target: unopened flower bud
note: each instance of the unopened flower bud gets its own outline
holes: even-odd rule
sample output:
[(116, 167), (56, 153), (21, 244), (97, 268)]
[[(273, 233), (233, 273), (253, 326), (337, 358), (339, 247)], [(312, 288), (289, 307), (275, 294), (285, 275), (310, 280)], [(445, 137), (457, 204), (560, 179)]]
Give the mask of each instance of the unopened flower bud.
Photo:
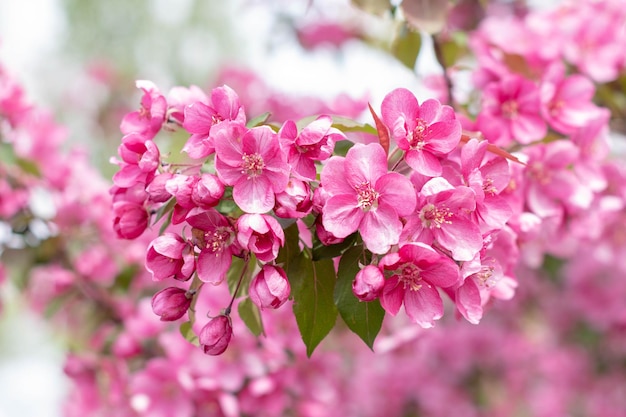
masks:
[(153, 180), (149, 184), (146, 189), (147, 193), (148, 191), (150, 201), (157, 203), (167, 202), (173, 195), (166, 190), (166, 184), (174, 175), (168, 172), (164, 172), (155, 176)]
[(182, 317), (188, 310), (191, 304), (192, 298), (187, 296), (187, 292), (185, 289), (174, 287), (168, 287), (156, 293), (152, 299), (152, 308), (154, 313), (159, 316), (161, 321), (174, 321)]
[(220, 315), (210, 320), (201, 330), (199, 336), (199, 342), (205, 354), (212, 355), (221, 355), (226, 349), (232, 336), (232, 327), (230, 317), (226, 315)]
[(290, 285), (285, 272), (282, 268), (270, 265), (264, 265), (260, 272), (254, 277), (250, 285), (249, 292), (250, 299), (260, 308), (278, 308), (287, 300), (290, 294)]
[(367, 265), (357, 273), (352, 285), (352, 289), (355, 296), (362, 301), (371, 301), (379, 297), (384, 285), (385, 281), (383, 273), (377, 266), (371, 265)]
[(217, 205), (223, 196), (225, 188), (222, 182), (215, 175), (204, 173), (195, 184), (192, 190), (191, 198), (198, 206), (206, 209)]

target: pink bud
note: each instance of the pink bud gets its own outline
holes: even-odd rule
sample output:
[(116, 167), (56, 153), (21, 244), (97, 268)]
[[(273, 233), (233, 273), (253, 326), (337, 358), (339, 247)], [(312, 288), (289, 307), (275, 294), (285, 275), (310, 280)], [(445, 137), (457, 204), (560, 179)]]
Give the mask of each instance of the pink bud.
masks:
[(217, 205), (223, 196), (224, 192), (224, 186), (217, 176), (211, 174), (205, 173), (200, 178), (192, 190), (192, 199), (198, 206), (206, 209)]
[(168, 287), (156, 293), (152, 299), (152, 308), (154, 313), (159, 316), (161, 321), (174, 321), (182, 317), (187, 311), (190, 306), (192, 299), (186, 295), (187, 291), (185, 289), (174, 287)]
[(285, 190), (276, 194), (276, 204), (274, 210), (276, 216), (284, 218), (302, 218), (309, 214), (312, 208), (312, 199), (309, 183), (293, 178), (291, 178)]
[(367, 265), (357, 273), (352, 285), (354, 295), (361, 301), (371, 301), (378, 298), (385, 283), (385, 279), (383, 273), (377, 266), (371, 265)]
[(142, 205), (129, 202), (122, 202), (118, 203), (114, 203), (113, 209), (114, 213), (114, 221), (113, 228), (119, 237), (125, 239), (134, 239), (140, 236), (145, 231), (148, 226), (148, 214), (146, 210)]
[(250, 285), (249, 292), (250, 299), (260, 308), (278, 308), (287, 300), (290, 294), (290, 285), (285, 272), (282, 268), (270, 265), (264, 265), (260, 272), (255, 276)]
[(178, 205), (184, 208), (189, 209), (196, 207), (196, 205), (192, 200), (192, 191), (198, 181), (198, 177), (179, 174), (176, 174), (166, 182), (165, 187), (166, 191), (174, 196)]
[(318, 238), (323, 244), (327, 246), (343, 242), (345, 238), (339, 238), (335, 236), (324, 228), (322, 222), (323, 214), (317, 217), (315, 222), (316, 232)]
[(220, 315), (210, 320), (201, 330), (199, 336), (199, 342), (205, 354), (212, 355), (221, 355), (226, 349), (232, 336), (232, 327), (230, 317), (226, 315)]
[(149, 199), (153, 202), (160, 203), (169, 200), (173, 195), (166, 190), (166, 182), (172, 178), (173, 174), (166, 172), (155, 176), (146, 189), (149, 195)]

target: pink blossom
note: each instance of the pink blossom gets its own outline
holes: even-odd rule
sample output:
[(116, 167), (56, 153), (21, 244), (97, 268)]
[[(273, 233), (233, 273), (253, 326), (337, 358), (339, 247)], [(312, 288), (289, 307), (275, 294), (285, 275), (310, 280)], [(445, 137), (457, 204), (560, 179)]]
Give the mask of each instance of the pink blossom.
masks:
[(382, 120), (390, 130), (391, 137), (395, 140), (399, 148), (405, 151), (405, 160), (410, 167), (419, 173), (432, 177), (440, 175), (442, 171), (439, 157), (443, 157), (455, 149), (461, 139), (461, 126), (455, 115), (454, 111), (450, 106), (442, 105), (435, 99), (429, 99), (420, 105), (414, 95), (407, 89), (399, 88), (386, 95), (381, 106)]
[(215, 137), (212, 133), (213, 127), (220, 124), (225, 121), (233, 121), (243, 125), (246, 121), (245, 113), (243, 108), (240, 104), (237, 94), (229, 87), (225, 85), (213, 89), (208, 103), (198, 101), (185, 108), (183, 127), (192, 134), (183, 149), (191, 158), (198, 159), (202, 159), (215, 152)]
[(135, 412), (141, 415), (149, 415), (155, 417), (192, 417), (194, 413), (194, 408), (189, 390), (191, 387), (186, 386), (185, 378), (181, 368), (164, 358), (157, 357), (148, 361), (144, 368), (135, 374), (129, 384), (130, 403)]
[(449, 258), (437, 252), (429, 246), (422, 243), (410, 243), (402, 246), (397, 253), (391, 253), (383, 257), (379, 263), (379, 267), (386, 273), (391, 273), (385, 283), (380, 300), (383, 307), (389, 314), (396, 315), (403, 303), (407, 314), (412, 321), (425, 328), (433, 327), (434, 321), (443, 317), (443, 302), (436, 287), (444, 288), (453, 286), (458, 283), (460, 278), (458, 266)]
[(600, 109), (592, 102), (595, 91), (594, 85), (589, 79), (582, 75), (576, 74), (566, 77), (564, 67), (560, 62), (549, 67), (540, 84), (541, 104), (541, 114), (551, 127), (561, 133), (570, 134), (587, 124), (590, 120), (598, 117)]
[(232, 336), (232, 327), (230, 317), (226, 315), (219, 315), (219, 316), (212, 318), (202, 329), (199, 334), (199, 342), (204, 352), (209, 355), (220, 355), (225, 351), (229, 344)]
[(156, 203), (162, 203), (168, 201), (173, 195), (166, 190), (166, 185), (169, 180), (173, 178), (173, 174), (169, 172), (164, 172), (155, 176), (146, 188), (147, 193), (148, 191), (150, 201)]
[(289, 166), (284, 160), (276, 135), (269, 126), (256, 127), (248, 130), (242, 125), (233, 123), (225, 123), (215, 127), (215, 144), (216, 154), (215, 167), (218, 175), (224, 184), (233, 186), (233, 198), (236, 204), (244, 211), (250, 213), (262, 213), (270, 211), (275, 206), (275, 194), (284, 190), (289, 180)]
[(189, 279), (195, 270), (195, 258), (192, 246), (177, 234), (167, 232), (152, 241), (149, 246), (147, 252), (145, 265), (147, 270), (152, 274), (153, 280), (160, 281), (169, 278), (173, 278), (181, 281), (185, 281)]
[(165, 120), (167, 108), (167, 103), (165, 98), (151, 81), (143, 80), (136, 81), (137, 88), (143, 89), (143, 94), (139, 110), (128, 114), (124, 117), (121, 123), (120, 128), (123, 134), (137, 133), (143, 136), (146, 140), (154, 138), (161, 128)]
[(492, 231), (501, 229), (513, 214), (512, 209), (504, 198), (499, 195), (509, 184), (511, 177), (507, 161), (501, 157), (489, 157), (487, 150), (488, 143), (484, 141), (480, 142), (475, 139), (470, 139), (461, 149), (461, 170), (464, 184), (471, 188), (475, 195), (476, 206), (470, 217), (474, 223), (478, 224), (482, 234)]
[(185, 108), (192, 105), (197, 102), (205, 103), (209, 102), (209, 98), (201, 88), (195, 85), (191, 85), (189, 88), (178, 86), (172, 88), (169, 92), (167, 97), (168, 109), (167, 113), (168, 117), (168, 121), (173, 120), (178, 124), (183, 125)]
[(284, 233), (282, 228), (276, 219), (268, 215), (256, 214), (243, 214), (237, 221), (237, 239), (241, 247), (254, 253), (259, 260), (263, 262), (269, 262), (275, 259), (278, 255), (279, 250), (284, 244)]
[(191, 197), (193, 202), (199, 207), (205, 209), (216, 206), (221, 200), (225, 191), (224, 186), (217, 176), (207, 173), (203, 173), (199, 178), (192, 190), (192, 194)]
[(540, 114), (540, 97), (538, 87), (532, 82), (518, 75), (509, 75), (496, 82), (491, 83), (485, 87), (483, 94), (482, 109), (476, 121), (477, 127), (489, 141), (500, 146), (507, 146), (514, 142), (528, 144), (542, 139), (547, 134), (547, 128), (545, 122)]
[(451, 253), (453, 259), (460, 261), (468, 261), (474, 258), (483, 245), (482, 235), (477, 225), (468, 218), (467, 214), (475, 210), (475, 200), (474, 193), (470, 188), (463, 186), (454, 187), (443, 178), (438, 177), (429, 180), (418, 194), (418, 201), (416, 213), (409, 217), (401, 236), (400, 242), (412, 242), (417, 241), (431, 244), (435, 241)]
[(222, 282), (231, 264), (233, 255), (240, 255), (241, 249), (236, 241), (236, 234), (234, 228), (228, 220), (228, 219), (214, 209), (211, 209), (197, 214), (192, 214), (187, 218), (187, 222), (193, 227), (192, 231), (194, 244), (199, 250), (197, 261), (197, 273), (200, 280), (216, 285)]
[(299, 134), (296, 124), (290, 120), (284, 123), (278, 133), (281, 145), (287, 155), (287, 161), (291, 167), (293, 175), (300, 179), (311, 180), (315, 180), (317, 175), (315, 161), (323, 161), (329, 158), (333, 152), (335, 143), (346, 138), (342, 132), (331, 126), (333, 122), (330, 116), (322, 115), (302, 129)]
[(385, 282), (384, 276), (380, 268), (374, 265), (365, 265), (356, 275), (352, 285), (352, 291), (357, 298), (362, 301), (371, 301), (378, 298), (382, 292)]
[(130, 187), (137, 183), (141, 183), (145, 184), (151, 181), (160, 163), (160, 155), (158, 147), (150, 140), (146, 140), (145, 137), (138, 133), (131, 133), (126, 135), (122, 139), (122, 144), (118, 147), (118, 152), (122, 159), (120, 170), (113, 176), (113, 180), (116, 185), (120, 187)]
[(192, 296), (188, 296), (185, 289), (174, 287), (168, 287), (156, 293), (153, 297), (151, 302), (154, 313), (159, 316), (161, 321), (174, 321), (179, 319), (184, 316), (191, 304), (192, 300)]
[(388, 252), (391, 246), (397, 244), (402, 228), (400, 217), (410, 214), (415, 208), (415, 191), (409, 180), (396, 172), (388, 172), (386, 155), (381, 145), (377, 144), (362, 145), (357, 143), (348, 152), (345, 158), (336, 156), (328, 160), (321, 174), (321, 182), (329, 197), (323, 208), (323, 227), (338, 238), (344, 238), (358, 230), (369, 250), (375, 253), (382, 254)]
[(310, 213), (312, 209), (312, 195), (309, 183), (295, 178), (290, 178), (285, 190), (275, 195), (276, 203), (274, 209), (276, 216), (283, 218), (300, 218), (304, 217)]
[(289, 297), (291, 289), (286, 273), (281, 267), (270, 265), (264, 265), (261, 270), (253, 279), (249, 288), (249, 297), (260, 309), (269, 308), (277, 309), (286, 302)]
[(140, 236), (147, 229), (149, 217), (147, 210), (143, 205), (130, 201), (125, 202), (114, 203), (113, 209), (115, 218), (114, 217), (113, 227), (118, 237), (125, 239), (134, 239)]

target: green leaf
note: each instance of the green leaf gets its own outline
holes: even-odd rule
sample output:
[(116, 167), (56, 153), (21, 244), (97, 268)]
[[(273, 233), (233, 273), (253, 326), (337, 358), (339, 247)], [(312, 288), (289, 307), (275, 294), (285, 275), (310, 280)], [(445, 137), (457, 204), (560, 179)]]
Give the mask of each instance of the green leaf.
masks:
[(342, 257), (339, 264), (338, 273), (338, 277), (334, 293), (334, 299), (340, 315), (348, 327), (356, 334), (372, 349), (375, 339), (381, 328), (385, 313), (378, 300), (367, 302), (362, 302), (355, 297), (352, 291), (352, 283), (357, 273), (360, 269), (359, 265), (359, 261), (363, 261), (363, 253), (364, 249), (361, 244), (347, 250)]
[(231, 294), (234, 294), (235, 291), (242, 273), (244, 274), (240, 287), (238, 296), (246, 296), (248, 293), (248, 289), (254, 270), (254, 266), (256, 262), (254, 255), (250, 254), (248, 269), (244, 270), (246, 262), (243, 258), (233, 257), (231, 265), (227, 273), (227, 283)]
[(268, 120), (271, 115), (271, 113), (270, 112), (266, 112), (248, 121), (246, 125), (247, 128), (252, 128), (260, 125), (264, 123)]
[(387, 12), (392, 9), (391, 0), (351, 0), (352, 4), (357, 7), (368, 13), (381, 16)]
[(199, 340), (197, 336), (193, 331), (191, 322), (188, 321), (181, 324), (179, 329), (181, 334), (187, 341), (196, 346), (199, 346)]
[(160, 221), (163, 216), (170, 213), (173, 209), (177, 202), (175, 198), (171, 198), (167, 203), (163, 205), (156, 211), (155, 216), (153, 223), (153, 225), (154, 225)]
[(419, 32), (409, 29), (406, 25), (402, 25), (399, 32), (392, 44), (391, 50), (394, 56), (407, 67), (410, 69), (414, 69), (421, 46), (421, 37)]
[(285, 244), (280, 250), (276, 262), (277, 264), (282, 265), (283, 268), (288, 274), (290, 263), (302, 253), (299, 243), (299, 231), (296, 223), (295, 223), (284, 229), (285, 239)]
[(357, 233), (355, 232), (347, 237), (341, 242), (336, 244), (330, 245), (324, 245), (319, 239), (315, 233), (313, 237), (312, 259), (315, 261), (327, 258), (334, 258), (341, 255), (345, 249), (353, 245), (357, 237)]
[(290, 264), (287, 272), (291, 282), (292, 294), (294, 299), (293, 310), (303, 341), (307, 349), (307, 355), (310, 357), (317, 346), (326, 336), (335, 325), (337, 314), (337, 309), (333, 300), (334, 287), (336, 279), (334, 265), (331, 259), (323, 259), (314, 263), (303, 254), (299, 254)]
[(238, 311), (239, 315), (242, 320), (246, 325), (251, 332), (257, 337), (264, 333), (264, 328), (260, 311), (258, 307), (253, 303), (249, 297), (247, 297), (238, 303)]
[(139, 269), (137, 265), (134, 265), (125, 267), (116, 277), (113, 287), (116, 291), (119, 291), (123, 293), (127, 293), (134, 278), (137, 274), (138, 270)]

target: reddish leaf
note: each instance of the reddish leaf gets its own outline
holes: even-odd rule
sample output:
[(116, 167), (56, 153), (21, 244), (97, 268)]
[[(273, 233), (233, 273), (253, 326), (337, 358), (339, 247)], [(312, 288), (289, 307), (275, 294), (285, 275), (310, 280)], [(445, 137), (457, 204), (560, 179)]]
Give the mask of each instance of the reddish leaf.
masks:
[[(516, 157), (508, 152), (490, 143), (487, 146), (487, 151), (499, 156), (503, 157), (519, 164), (526, 165), (525, 163), (521, 161)], [(467, 135), (463, 134), (461, 138), (461, 143), (467, 143), (471, 138)]]
[(382, 122), (369, 103), (368, 104), (369, 109), (375, 122), (376, 127), (379, 139), (379, 142), (387, 154), (389, 153), (389, 132), (387, 128), (383, 122)]

